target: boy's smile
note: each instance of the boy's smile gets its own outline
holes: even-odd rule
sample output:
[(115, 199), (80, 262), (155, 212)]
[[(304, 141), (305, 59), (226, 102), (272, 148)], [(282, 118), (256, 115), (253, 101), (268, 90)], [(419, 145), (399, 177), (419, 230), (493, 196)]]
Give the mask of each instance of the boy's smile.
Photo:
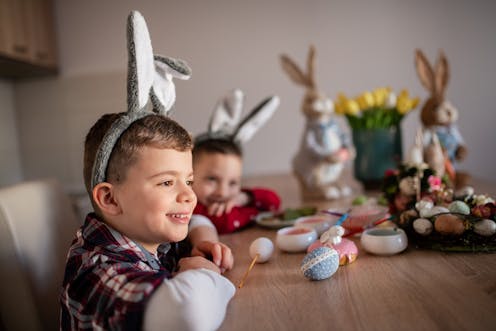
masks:
[(113, 193), (120, 210), (120, 214), (116, 215), (111, 222), (112, 226), (122, 233), (141, 244), (151, 252), (155, 252), (158, 245), (164, 242), (176, 242), (186, 238), (188, 227), (192, 212), (196, 204), (196, 197), (191, 187), (193, 182), (192, 160), (191, 151), (180, 152), (173, 149), (163, 149), (149, 146), (145, 146), (139, 151), (137, 161), (127, 170), (125, 181), (113, 185)]

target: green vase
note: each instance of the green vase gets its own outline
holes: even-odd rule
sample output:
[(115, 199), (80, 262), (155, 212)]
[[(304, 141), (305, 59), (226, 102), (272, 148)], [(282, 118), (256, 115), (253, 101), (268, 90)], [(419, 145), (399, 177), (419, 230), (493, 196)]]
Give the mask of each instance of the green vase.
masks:
[(383, 180), (385, 171), (389, 169), (396, 169), (399, 165), (402, 159), (402, 139), (400, 126), (394, 126), (389, 128), (367, 129), (352, 129), (353, 140), (356, 150), (356, 157), (354, 161), (354, 169), (355, 177), (364, 184), (365, 189), (380, 189)]

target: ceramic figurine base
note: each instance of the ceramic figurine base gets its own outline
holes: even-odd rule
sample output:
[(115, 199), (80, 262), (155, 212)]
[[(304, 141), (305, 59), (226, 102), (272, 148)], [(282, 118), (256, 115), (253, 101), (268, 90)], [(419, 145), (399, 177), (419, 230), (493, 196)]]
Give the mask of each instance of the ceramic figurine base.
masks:
[[(343, 171), (340, 177), (339, 181), (334, 183), (325, 185), (318, 187), (308, 187), (304, 181), (300, 177), (296, 172), (292, 172), (298, 182), (300, 194), (302, 201), (329, 200), (333, 200), (340, 199), (344, 197), (347, 197), (359, 195), (363, 193), (364, 189), (363, 185), (353, 177), (352, 173), (352, 169), (350, 167), (346, 167)], [(342, 194), (336, 198), (327, 197), (325, 192), (331, 187), (336, 187), (339, 191), (343, 187), (347, 187), (351, 190), (347, 195), (343, 196)]]

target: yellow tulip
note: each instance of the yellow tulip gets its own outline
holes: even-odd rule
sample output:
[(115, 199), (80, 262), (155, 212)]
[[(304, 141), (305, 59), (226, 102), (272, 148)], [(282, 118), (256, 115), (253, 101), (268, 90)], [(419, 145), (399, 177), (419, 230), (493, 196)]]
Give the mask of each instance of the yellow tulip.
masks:
[(337, 99), (335, 102), (335, 113), (338, 114), (342, 115), (346, 114), (346, 104), (348, 100), (348, 99), (344, 93), (338, 93), (337, 98)]
[(344, 115), (346, 111), (345, 106), (345, 104), (341, 103), (335, 103), (335, 109), (334, 109), (336, 114), (340, 115)]
[(417, 107), (419, 103), (419, 101), (420, 101), (418, 97), (417, 97), (413, 99), (412, 102), (412, 109)]
[(346, 114), (355, 116), (359, 114), (360, 112), (360, 108), (357, 102), (354, 100), (349, 99), (345, 104), (345, 106)]
[(384, 106), (389, 93), (389, 89), (387, 88), (376, 88), (372, 93), (372, 94), (374, 98), (374, 104), (379, 107), (380, 107)]
[(360, 109), (365, 110), (373, 107), (374, 105), (374, 97), (372, 93), (367, 91), (363, 93), (356, 99), (356, 100), (360, 108)]
[(412, 108), (412, 106), (413, 104), (411, 99), (403, 97), (404, 98), (398, 97), (397, 105), (397, 109), (399, 113), (403, 115), (409, 112)]

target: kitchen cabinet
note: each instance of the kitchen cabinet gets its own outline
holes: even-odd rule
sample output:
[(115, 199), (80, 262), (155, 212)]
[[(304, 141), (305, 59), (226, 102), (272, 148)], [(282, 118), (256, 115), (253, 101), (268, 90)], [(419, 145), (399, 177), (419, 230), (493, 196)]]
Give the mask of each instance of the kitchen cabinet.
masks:
[(29, 77), (57, 73), (56, 41), (54, 25), (53, 4), (52, 0), (0, 0), (0, 77), (14, 78)]

